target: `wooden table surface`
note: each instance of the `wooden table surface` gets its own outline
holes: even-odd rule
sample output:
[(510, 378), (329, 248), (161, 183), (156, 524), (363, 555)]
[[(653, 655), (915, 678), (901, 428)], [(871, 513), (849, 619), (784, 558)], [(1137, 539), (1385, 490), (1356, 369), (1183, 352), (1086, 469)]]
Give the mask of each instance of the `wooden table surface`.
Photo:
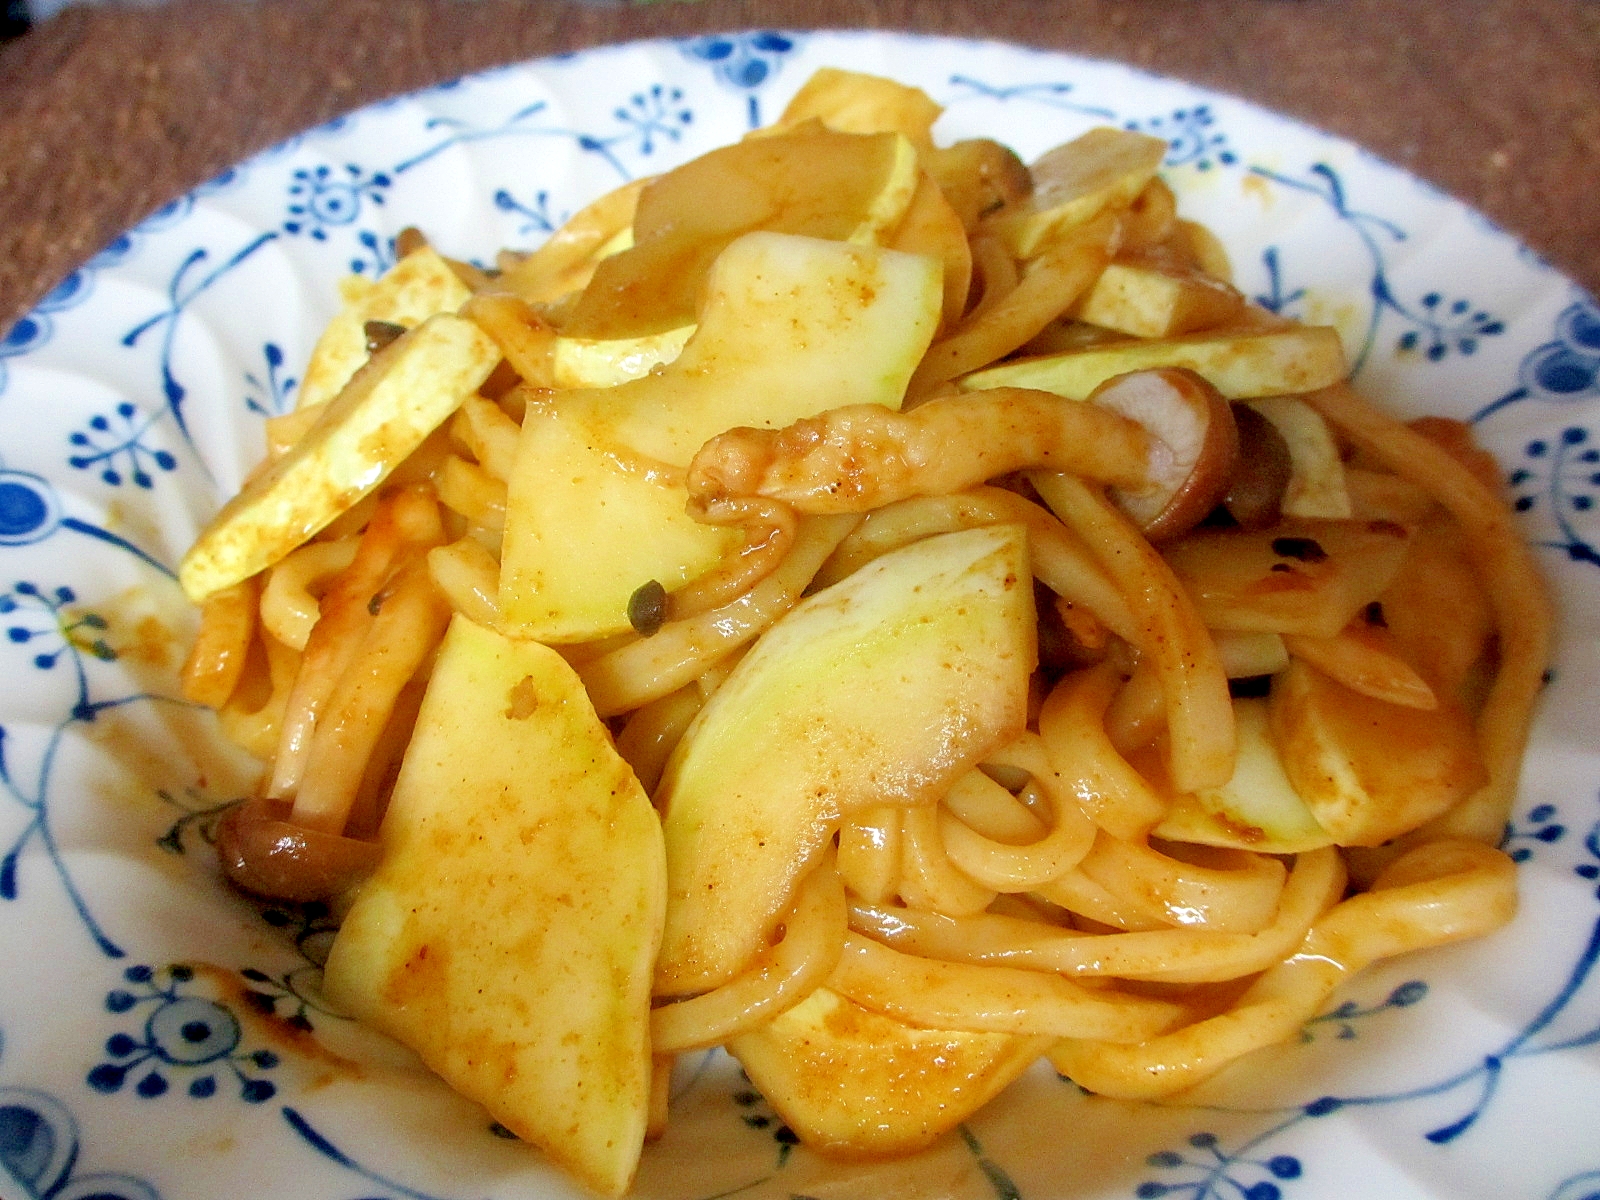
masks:
[(1245, 97), (1350, 138), (1480, 209), (1592, 292), (1600, 290), (1600, 0), (761, 0), (588, 4), (503, 0), (175, 0), (164, 5), (72, 7), (0, 48), (0, 328), (7, 328), (72, 268), (144, 215), (230, 164), (303, 128), (372, 101), (494, 65), (631, 38), (757, 27), (864, 27), (992, 37), (1121, 61)]

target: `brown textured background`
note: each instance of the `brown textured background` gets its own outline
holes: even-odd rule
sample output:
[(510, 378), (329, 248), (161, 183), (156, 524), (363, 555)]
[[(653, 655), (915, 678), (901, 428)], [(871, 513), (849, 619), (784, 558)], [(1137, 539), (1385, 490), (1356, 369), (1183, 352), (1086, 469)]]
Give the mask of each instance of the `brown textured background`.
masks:
[(1482, 210), (1589, 289), (1600, 290), (1600, 0), (863, 0), (743, 0), (605, 5), (507, 0), (179, 0), (156, 7), (71, 8), (0, 49), (0, 328), (6, 328), (69, 270), (147, 212), (231, 164), (311, 124), (382, 97), (497, 64), (619, 40), (753, 27), (864, 27), (992, 37), (1122, 61), (1240, 95), (1353, 139)]

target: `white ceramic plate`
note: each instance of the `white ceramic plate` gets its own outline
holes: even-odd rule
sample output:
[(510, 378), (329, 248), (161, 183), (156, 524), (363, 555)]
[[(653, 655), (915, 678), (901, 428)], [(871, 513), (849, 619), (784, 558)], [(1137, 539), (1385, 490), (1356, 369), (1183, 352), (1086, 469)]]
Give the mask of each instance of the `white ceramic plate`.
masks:
[(68, 278), (0, 346), (0, 1194), (34, 1200), (272, 1195), (326, 1200), (568, 1196), (568, 1184), (395, 1051), (318, 1002), (318, 966), (330, 933), (324, 912), (249, 904), (217, 882), (206, 838), (219, 808), (247, 789), (248, 770), (175, 695), (174, 673), (192, 622), (171, 575), (194, 532), (259, 454), (261, 417), (284, 409), (343, 273), (384, 268), (397, 230), (415, 223), (449, 254), (486, 261), (500, 245), (532, 245), (588, 197), (721, 144), (775, 114), (815, 66), (832, 64), (899, 76), (947, 105), (940, 136), (996, 135), (1027, 157), (1104, 121), (1170, 138), (1167, 174), (1187, 211), (1223, 235), (1244, 291), (1283, 313), (1339, 324), (1364, 387), (1402, 409), (1468, 416), (1497, 458), (1563, 606), (1559, 660), (1507, 844), (1523, 863), (1524, 910), (1513, 927), (1483, 942), (1407, 958), (1360, 977), (1295, 1045), (1250, 1060), (1204, 1103), (1140, 1106), (1092, 1099), (1045, 1071), (1032, 1075), (939, 1148), (899, 1164), (828, 1166), (804, 1152), (725, 1060), (707, 1059), (683, 1079), (671, 1133), (647, 1154), (638, 1189), (645, 1197), (850, 1196), (1292, 1198), (1513, 1196), (1563, 1200), (1600, 1193), (1600, 764), (1593, 696), (1599, 693), (1600, 308), (1477, 216), (1353, 147), (1225, 97), (1111, 65), (991, 44), (870, 35), (749, 33), (611, 49), (506, 69), (370, 109), (311, 132), (220, 177), (136, 227)]

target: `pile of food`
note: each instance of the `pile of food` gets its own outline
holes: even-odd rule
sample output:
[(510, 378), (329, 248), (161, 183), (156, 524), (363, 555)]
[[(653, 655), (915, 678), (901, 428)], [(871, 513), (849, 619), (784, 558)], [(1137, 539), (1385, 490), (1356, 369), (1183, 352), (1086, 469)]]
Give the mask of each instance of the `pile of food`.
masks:
[(1483, 456), (1458, 422), (1392, 420), (1351, 392), (1337, 333), (1293, 323), (1245, 301), (1215, 237), (1178, 214), (1157, 138), (1098, 128), (1026, 165), (995, 140), (934, 144), (929, 97), (887, 80), (825, 69), (768, 129), (595, 201), (532, 253), (503, 252), (492, 270), (446, 259), (411, 231), (383, 279), (353, 282), (304, 373), (297, 409), (268, 423), (267, 458), (193, 545), (180, 578), (204, 612), (184, 684), (264, 766), (259, 793), (228, 816), (217, 841), (225, 871), (242, 888), (288, 900), (328, 899), (343, 919), (324, 978), (330, 999), (413, 1048), (447, 1081), (598, 1192), (625, 1192), (646, 1139), (664, 1126), (673, 1057), (721, 1044), (807, 1145), (847, 1155), (908, 1153), (947, 1132), (1041, 1057), (1089, 1091), (1120, 1097), (1168, 1096), (1297, 1031), (1353, 972), (1384, 956), (1493, 931), (1515, 911), (1515, 874), (1499, 840), (1546, 659), (1548, 605)]

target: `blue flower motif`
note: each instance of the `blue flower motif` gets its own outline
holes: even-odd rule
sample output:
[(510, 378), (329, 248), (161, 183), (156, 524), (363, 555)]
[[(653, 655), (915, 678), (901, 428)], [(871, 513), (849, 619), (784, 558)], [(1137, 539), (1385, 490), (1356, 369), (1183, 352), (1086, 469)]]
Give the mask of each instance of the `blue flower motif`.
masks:
[(1480, 410), (1472, 419), (1478, 421), (1509, 405), (1528, 399), (1549, 403), (1566, 404), (1588, 401), (1600, 396), (1600, 308), (1592, 298), (1581, 297), (1560, 313), (1554, 324), (1553, 339), (1530, 351), (1519, 366), (1517, 387)]
[(1215, 165), (1231, 166), (1238, 162), (1237, 156), (1228, 145), (1226, 135), (1215, 128), (1215, 117), (1209, 105), (1201, 104), (1193, 107), (1174, 110), (1169, 116), (1126, 122), (1126, 128), (1167, 140), (1169, 148), (1165, 160), (1166, 166), (1193, 165), (1197, 170), (1208, 171)]
[(242, 1048), (243, 1030), (237, 1017), (225, 1006), (207, 997), (185, 994), (183, 989), (195, 980), (194, 968), (177, 963), (159, 971), (142, 964), (125, 969), (124, 980), (135, 987), (113, 989), (105, 999), (107, 1011), (123, 1015), (143, 1006), (150, 1006), (141, 1034), (117, 1033), (108, 1039), (104, 1048), (110, 1060), (93, 1067), (86, 1079), (91, 1088), (106, 1095), (120, 1091), (131, 1075), (142, 1070), (132, 1089), (136, 1095), (149, 1100), (166, 1094), (172, 1085), (169, 1076), (188, 1074), (187, 1094), (194, 1099), (207, 1099), (218, 1092), (217, 1068), (227, 1069), (238, 1084), (240, 1098), (250, 1104), (262, 1103), (276, 1094), (276, 1084), (247, 1073), (246, 1066), (265, 1071), (278, 1065), (278, 1056), (270, 1050), (247, 1051)]
[[(1504, 322), (1463, 298), (1448, 300), (1438, 291), (1427, 292), (1414, 304), (1401, 299), (1389, 274), (1388, 247), (1408, 240), (1407, 232), (1382, 216), (1352, 208), (1341, 175), (1327, 163), (1315, 163), (1301, 179), (1258, 166), (1248, 168), (1252, 175), (1324, 200), (1340, 224), (1357, 237), (1370, 260), (1372, 274), (1368, 289), (1373, 301), (1365, 330), (1352, 357), (1351, 376), (1358, 375), (1376, 344), (1380, 325), (1389, 314), (1409, 326), (1395, 338), (1395, 347), (1402, 353), (1422, 352), (1430, 363), (1443, 360), (1452, 350), (1465, 356), (1475, 353), (1482, 338), (1504, 334)], [(1277, 247), (1269, 247), (1263, 255), (1271, 286), (1269, 293), (1255, 299), (1273, 312), (1287, 313), (1289, 305), (1305, 296), (1304, 288), (1286, 292), (1282, 282), (1282, 256)]]
[(690, 39), (683, 44), (683, 52), (689, 58), (711, 64), (717, 79), (726, 86), (737, 90), (746, 91), (761, 87), (776, 72), (784, 58), (797, 50), (797, 42), (792, 36), (776, 31), (758, 31), (729, 35), (712, 35)]
[(1568, 426), (1556, 438), (1538, 438), (1527, 442), (1523, 450), (1529, 465), (1513, 470), (1508, 480), (1516, 496), (1513, 507), (1521, 514), (1543, 509), (1557, 527), (1558, 539), (1540, 541), (1540, 545), (1565, 552), (1570, 560), (1600, 566), (1600, 553), (1578, 529), (1576, 523), (1594, 513), (1596, 492), (1600, 490), (1600, 449), (1593, 444), (1588, 430), (1580, 426)]
[(294, 171), (289, 189), (291, 201), (283, 228), (286, 233), (297, 235), (303, 233), (318, 241), (326, 241), (329, 228), (353, 224), (361, 215), (364, 202), (382, 205), (393, 179), (382, 171), (369, 173), (355, 164), (346, 164), (341, 172), (322, 164), (310, 169), (302, 168)]
[(369, 230), (363, 230), (357, 236), (357, 243), (365, 253), (360, 257), (352, 258), (349, 263), (350, 270), (357, 274), (370, 274), (375, 278), (385, 273), (397, 261), (396, 244), (394, 237), (383, 237)]
[(1532, 396), (1542, 400), (1566, 403), (1600, 396), (1600, 308), (1587, 299), (1569, 306), (1557, 320), (1554, 340), (1538, 347), (1527, 356), (1519, 372), (1519, 380)]
[(681, 140), (683, 132), (692, 122), (692, 113), (682, 106), (683, 94), (680, 89), (655, 85), (646, 91), (632, 95), (627, 104), (614, 110), (612, 115), (630, 132), (622, 138), (596, 139), (581, 136), (578, 143), (586, 149), (598, 149), (621, 140), (634, 140), (641, 154), (650, 155), (655, 151), (658, 137), (674, 142)]
[(99, 466), (101, 480), (109, 486), (119, 487), (129, 478), (137, 487), (148, 490), (154, 486), (148, 466), (167, 473), (177, 469), (177, 459), (169, 450), (146, 445), (146, 439), (158, 417), (142, 416), (134, 403), (124, 401), (116, 405), (113, 416), (97, 415), (90, 419), (88, 431), (75, 431), (68, 439), (70, 444), (87, 452), (70, 455), (68, 464), (80, 471)]
[(733, 1093), (731, 1098), (741, 1113), (741, 1121), (748, 1128), (765, 1133), (770, 1136), (777, 1148), (777, 1167), (782, 1168), (799, 1144), (799, 1136), (770, 1109), (762, 1095), (753, 1089), (742, 1088)]
[(295, 1028), (310, 1031), (313, 1027), (312, 1012), (324, 1017), (349, 1018), (328, 1008), (320, 999), (320, 977), (339, 925), (325, 903), (312, 902), (298, 905), (269, 905), (262, 908), (262, 919), (275, 929), (290, 935), (304, 964), (273, 976), (257, 968), (245, 968), (240, 973), (251, 986), (245, 991), (245, 999), (256, 1011), (273, 1016)]
[(1280, 1200), (1284, 1192), (1278, 1183), (1296, 1180), (1304, 1173), (1300, 1159), (1289, 1155), (1275, 1155), (1261, 1160), (1223, 1150), (1221, 1140), (1212, 1132), (1197, 1132), (1187, 1139), (1189, 1147), (1204, 1153), (1196, 1158), (1176, 1151), (1157, 1152), (1146, 1159), (1148, 1165), (1163, 1171), (1183, 1171), (1188, 1177), (1179, 1182), (1145, 1181), (1138, 1185), (1135, 1194), (1142, 1200), (1157, 1200), (1162, 1197), (1181, 1195), (1194, 1200), (1219, 1200), (1224, 1194), (1241, 1196), (1246, 1200)]
[(187, 836), (193, 831), (204, 845), (214, 845), (218, 827), (223, 817), (239, 803), (236, 798), (214, 803), (193, 788), (185, 788), (185, 798), (180, 798), (165, 789), (157, 789), (157, 796), (169, 805), (182, 810), (182, 815), (156, 840), (156, 844), (166, 852), (182, 856), (188, 852)]
[(31, 612), (41, 615), (46, 622), (41, 625), (20, 621), (7, 625), (4, 632), (7, 641), (18, 645), (44, 643), (34, 648), (33, 665), (40, 670), (51, 670), (68, 651), (88, 654), (102, 661), (115, 661), (115, 651), (101, 638), (96, 635), (107, 628), (107, 622), (101, 615), (92, 612), (77, 616), (72, 615), (69, 607), (78, 599), (72, 588), (61, 586), (49, 594), (27, 580), (15, 584), (9, 593), (0, 594), (0, 615), (12, 617)]
[(1536, 845), (1551, 845), (1560, 841), (1566, 834), (1566, 826), (1557, 820), (1558, 811), (1554, 805), (1546, 803), (1534, 806), (1526, 815), (1527, 826), (1521, 826), (1509, 821), (1500, 846), (1513, 861), (1520, 863), (1528, 861), (1533, 855)]
[(1422, 348), (1429, 361), (1439, 361), (1447, 355), (1452, 347), (1464, 356), (1475, 352), (1482, 337), (1504, 333), (1504, 323), (1482, 310), (1475, 309), (1466, 299), (1456, 299), (1447, 305), (1439, 292), (1429, 292), (1420, 300), (1420, 310), (1411, 314), (1420, 328), (1406, 331), (1397, 341), (1399, 351), (1410, 353)]
[(775, 31), (758, 31), (738, 34), (711, 35), (689, 39), (680, 46), (685, 57), (712, 65), (714, 76), (721, 85), (734, 91), (746, 94), (747, 114), (751, 128), (757, 128), (762, 122), (757, 91), (770, 82), (780, 68), (784, 59), (798, 50), (798, 40), (791, 35)]
[(5, 360), (32, 352), (50, 340), (54, 332), (53, 316), (85, 301), (90, 296), (97, 269), (104, 264), (102, 256), (75, 270), (42, 298), (31, 312), (20, 318), (0, 340), (0, 391), (4, 390), (6, 382)]

